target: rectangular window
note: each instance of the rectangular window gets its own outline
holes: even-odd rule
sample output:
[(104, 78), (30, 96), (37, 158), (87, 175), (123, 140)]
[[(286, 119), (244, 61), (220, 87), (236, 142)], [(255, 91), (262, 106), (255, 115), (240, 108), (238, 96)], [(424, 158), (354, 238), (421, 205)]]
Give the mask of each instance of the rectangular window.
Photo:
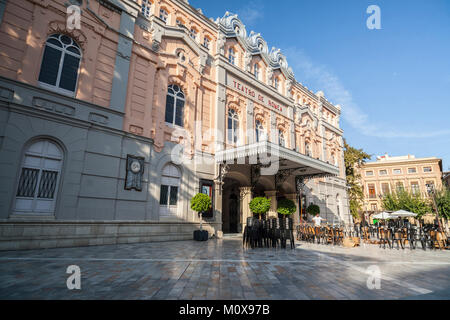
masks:
[(180, 99), (177, 99), (177, 110), (175, 118), (175, 124), (182, 127), (183, 125), (184, 105), (184, 101)]
[(168, 12), (163, 9), (160, 9), (160, 16), (159, 14), (160, 19), (166, 23), (167, 23), (168, 16)]
[(61, 73), (60, 82), (59, 86), (63, 89), (74, 92), (76, 87), (78, 71), (79, 67), (80, 59), (81, 58), (72, 56), (70, 54), (66, 54), (64, 57), (63, 67)]
[(394, 169), (393, 172), (395, 174), (402, 174), (402, 170), (400, 169)]
[(38, 194), (38, 198), (47, 199), (53, 199), (54, 197), (58, 175), (58, 172), (44, 170), (42, 173), (40, 181)]
[(195, 29), (191, 29), (190, 32), (190, 37), (195, 40), (196, 40), (197, 35), (197, 31)]
[(203, 44), (205, 48), (209, 49), (209, 45), (210, 41), (209, 38), (205, 37), (204, 40), (204, 44)]
[(432, 167), (424, 167), (423, 170), (424, 173), (431, 173), (432, 171)]
[(380, 170), (379, 173), (380, 176), (384, 176), (388, 174), (387, 170)]
[(168, 206), (166, 205), (168, 205), (169, 187), (170, 186), (165, 185), (161, 185), (160, 198), (160, 205)]
[(200, 192), (207, 195), (211, 198), (212, 204), (212, 205), (211, 209), (207, 212), (203, 213), (203, 217), (206, 218), (212, 218), (215, 216), (213, 215), (214, 209), (214, 192), (213, 185), (214, 187), (214, 182), (210, 180), (201, 180), (200, 183)]
[(170, 189), (170, 206), (175, 206), (177, 205), (178, 197), (178, 187), (174, 186), (171, 186)]
[(420, 194), (420, 192), (419, 183), (417, 182), (412, 182), (411, 185), (411, 190), (414, 195), (416, 195)]
[(60, 62), (62, 53), (61, 51), (51, 47), (46, 46), (44, 52), (39, 78), (38, 81), (51, 85), (56, 86), (56, 83), (60, 66)]
[(39, 171), (38, 169), (22, 168), (22, 173), (19, 181), (18, 190), (16, 196), (19, 197), (27, 197), (32, 198), (34, 197), (37, 184), (38, 177)]
[(177, 186), (173, 186), (161, 185), (160, 198), (160, 205), (163, 206), (176, 206), (178, 201), (178, 188)]
[(390, 192), (389, 184), (387, 183), (383, 183), (381, 184), (382, 190), (383, 195), (389, 194)]
[(396, 185), (396, 190), (397, 192), (401, 192), (404, 191), (404, 186), (402, 182), (397, 182)]
[(408, 173), (411, 174), (417, 173), (417, 169), (415, 168), (408, 168)]
[(366, 176), (373, 176), (374, 174), (374, 172), (372, 171), (366, 171)]
[(165, 122), (168, 123), (172, 124), (174, 121), (174, 104), (175, 100), (173, 96), (167, 95), (167, 99), (166, 103), (167, 107), (166, 106)]
[(375, 186), (374, 184), (370, 184), (368, 185), (369, 197), (371, 199), (375, 199), (376, 197), (376, 191)]

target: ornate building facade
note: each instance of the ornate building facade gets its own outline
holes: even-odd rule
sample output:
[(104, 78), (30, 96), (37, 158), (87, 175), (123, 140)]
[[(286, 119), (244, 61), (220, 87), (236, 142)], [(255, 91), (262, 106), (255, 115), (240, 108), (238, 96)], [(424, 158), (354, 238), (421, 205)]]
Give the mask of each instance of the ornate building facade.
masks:
[[(71, 0), (65, 1), (7, 0), (0, 4), (0, 223), (0, 249), (39, 248), (190, 239), (200, 220), (190, 208), (189, 201), (197, 192), (207, 193), (213, 199), (213, 208), (205, 217), (205, 224), (210, 233), (220, 237), (222, 232), (237, 233), (242, 231), (250, 214), (248, 204), (253, 196), (264, 195), (272, 199), (271, 215), (275, 215), (277, 200), (284, 197), (292, 199), (304, 209), (310, 202), (319, 205), (323, 216), (330, 222), (349, 222), (349, 215), (343, 155), (343, 131), (339, 128), (340, 108), (327, 101), (322, 92), (314, 93), (298, 82), (280, 49), (270, 48), (260, 34), (248, 32), (240, 18), (228, 12), (217, 20), (209, 19), (184, 0)], [(309, 217), (299, 211), (295, 215), (295, 223)]]

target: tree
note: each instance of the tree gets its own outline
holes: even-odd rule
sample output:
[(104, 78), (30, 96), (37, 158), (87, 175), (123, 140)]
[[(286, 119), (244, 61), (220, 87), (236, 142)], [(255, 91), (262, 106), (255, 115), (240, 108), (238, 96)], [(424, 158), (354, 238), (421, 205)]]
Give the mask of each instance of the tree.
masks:
[(314, 216), (318, 214), (320, 214), (320, 207), (318, 205), (312, 204), (311, 205), (310, 204), (306, 210), (307, 213)]
[(203, 212), (207, 212), (212, 206), (212, 202), (210, 197), (207, 195), (202, 193), (198, 193), (197, 195), (192, 198), (190, 203), (191, 205), (191, 209), (196, 212), (200, 213), (200, 230), (202, 230), (202, 216)]
[(418, 194), (414, 194), (407, 191), (403, 190), (395, 193), (388, 194), (383, 197), (382, 204), (384, 210), (389, 211), (393, 211), (404, 210), (418, 214), (418, 218), (428, 213), (432, 212), (431, 204), (429, 200), (422, 197)]
[(442, 190), (437, 192), (436, 193), (435, 200), (436, 198), (436, 203), (439, 213), (440, 216), (446, 219), (450, 219), (450, 189), (446, 188)]
[(295, 204), (292, 200), (287, 199), (283, 199), (279, 201), (278, 204), (277, 212), (283, 215), (291, 215), (295, 212), (297, 208)]
[(261, 218), (261, 214), (264, 214), (268, 212), (271, 206), (271, 199), (270, 199), (263, 197), (256, 197), (249, 202), (249, 207), (252, 213), (256, 215), (259, 215), (259, 218)]
[(367, 161), (371, 159), (371, 156), (363, 151), (362, 149), (357, 149), (348, 145), (344, 138), (344, 158), (346, 174), (347, 184), (349, 186), (348, 195), (349, 199), (350, 211), (353, 217), (358, 218), (359, 216), (359, 211), (361, 210), (364, 193), (361, 184), (359, 183), (361, 176), (357, 173), (356, 168), (359, 167)]

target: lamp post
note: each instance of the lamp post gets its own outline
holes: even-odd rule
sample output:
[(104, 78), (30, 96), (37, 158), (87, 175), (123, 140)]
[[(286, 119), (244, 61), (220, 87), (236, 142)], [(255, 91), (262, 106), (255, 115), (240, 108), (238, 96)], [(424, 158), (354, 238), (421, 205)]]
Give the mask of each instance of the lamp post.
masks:
[(349, 193), (350, 189), (351, 191), (351, 185), (347, 183), (346, 185), (347, 193), (347, 198), (346, 196), (347, 201), (347, 205), (349, 212), (348, 210), (349, 215), (348, 213), (349, 221), (349, 226), (352, 225), (352, 215), (350, 206)]
[(426, 184), (426, 186), (428, 194), (432, 199), (432, 201), (433, 207), (436, 213), (436, 218), (438, 222), (439, 230), (441, 232), (443, 232), (442, 226), (439, 218), (439, 214), (436, 202), (435, 195), (435, 189), (433, 184)]

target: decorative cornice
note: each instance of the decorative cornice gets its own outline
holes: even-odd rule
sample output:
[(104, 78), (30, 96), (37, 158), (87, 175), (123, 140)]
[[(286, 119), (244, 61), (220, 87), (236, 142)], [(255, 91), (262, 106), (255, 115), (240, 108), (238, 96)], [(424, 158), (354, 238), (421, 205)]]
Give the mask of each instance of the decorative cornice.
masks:
[(246, 27), (239, 18), (237, 14), (233, 14), (227, 11), (223, 17), (217, 19), (216, 22), (219, 27), (220, 31), (224, 33), (229, 38), (236, 37), (244, 45), (246, 52), (248, 52), (252, 55), (261, 55), (268, 64), (273, 70), (280, 69), (287, 79), (295, 80), (295, 76), (291, 67), (289, 67), (285, 56), (282, 54), (280, 49), (273, 47), (269, 50), (267, 43), (260, 34), (251, 31), (248, 37)]

